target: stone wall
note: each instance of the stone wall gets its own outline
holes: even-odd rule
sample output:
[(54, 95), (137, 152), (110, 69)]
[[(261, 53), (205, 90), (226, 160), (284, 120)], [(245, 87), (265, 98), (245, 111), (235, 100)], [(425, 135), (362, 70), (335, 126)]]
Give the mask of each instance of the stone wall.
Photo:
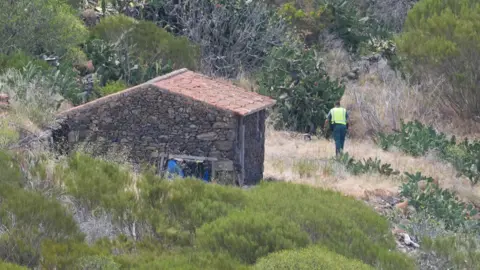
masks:
[(256, 184), (260, 180), (263, 178), (264, 163), (265, 143), (265, 123), (266, 113), (263, 109), (263, 111), (249, 115), (244, 118), (245, 130), (245, 184), (250, 185)]
[(136, 89), (115, 94), (92, 102), (66, 112), (64, 116), (64, 123), (68, 125), (68, 136), (69, 146), (87, 142), (94, 145), (95, 150), (100, 154), (116, 147), (127, 149), (128, 156), (132, 161), (141, 163), (145, 162), (154, 163), (158, 161), (161, 153), (179, 154), (215, 157), (221, 160), (216, 168), (229, 171), (234, 170), (234, 162), (235, 156), (234, 145), (236, 141), (237, 123), (237, 118), (230, 113), (218, 110), (212, 106), (166, 91), (160, 90), (154, 86), (144, 85)]

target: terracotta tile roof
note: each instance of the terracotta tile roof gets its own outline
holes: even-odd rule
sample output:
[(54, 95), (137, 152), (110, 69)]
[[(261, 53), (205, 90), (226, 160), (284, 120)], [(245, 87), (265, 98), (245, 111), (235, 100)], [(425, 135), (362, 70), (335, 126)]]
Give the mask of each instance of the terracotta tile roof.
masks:
[(259, 111), (274, 105), (275, 100), (265, 96), (252, 92), (247, 91), (240, 87), (234, 85), (230, 82), (220, 79), (214, 79), (198, 73), (186, 69), (182, 69), (177, 71), (171, 76), (166, 75), (165, 77), (151, 80), (150, 83), (162, 89), (177, 93), (196, 100), (210, 104), (221, 109), (233, 112), (243, 116)]
[(144, 83), (121, 91), (63, 111), (58, 115), (66, 115), (107, 103), (113, 100), (119, 99), (141, 89), (142, 86), (153, 85), (161, 89), (209, 104), (223, 110), (226, 110), (244, 116), (257, 112), (272, 106), (277, 102), (274, 99), (252, 92), (247, 91), (240, 87), (238, 87), (225, 80), (211, 78), (198, 73), (193, 72), (187, 69), (180, 69), (156, 78)]

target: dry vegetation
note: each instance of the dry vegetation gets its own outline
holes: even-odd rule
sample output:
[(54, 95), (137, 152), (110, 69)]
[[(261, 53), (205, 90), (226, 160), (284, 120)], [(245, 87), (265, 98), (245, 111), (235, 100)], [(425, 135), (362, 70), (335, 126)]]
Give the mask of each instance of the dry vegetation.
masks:
[[(345, 149), (355, 159), (379, 158), (383, 163), (390, 163), (392, 168), (404, 172), (419, 172), (438, 180), (441, 186), (456, 191), (461, 198), (480, 204), (480, 187), (472, 188), (466, 178), (456, 177), (457, 172), (451, 165), (441, 161), (432, 153), (424, 157), (415, 158), (399, 151), (387, 152), (379, 148), (370, 138), (377, 131), (389, 132), (400, 127), (400, 119), (408, 120), (418, 120), (448, 134), (477, 138), (480, 133), (480, 126), (472, 121), (462, 121), (456, 118), (451, 110), (445, 107), (437, 97), (443, 82), (438, 78), (423, 81), (422, 85), (412, 86), (396, 74), (385, 62), (381, 61), (363, 68), (363, 72), (357, 81), (349, 81), (342, 102), (350, 110), (351, 126)], [(376, 174), (350, 175), (344, 167), (330, 160), (334, 155), (334, 141), (321, 138), (306, 141), (300, 136), (290, 133), (268, 129), (266, 137), (265, 170), (265, 177), (281, 180), (304, 183), (332, 188), (357, 197), (362, 197), (365, 190), (382, 189), (397, 192), (402, 179), (397, 176), (387, 176)], [(337, 39), (326, 40), (329, 49), (323, 57), (330, 75), (337, 78), (349, 71), (354, 64)]]
[[(383, 189), (394, 192), (398, 191), (401, 181), (400, 177), (379, 175), (380, 174), (351, 175), (345, 171), (344, 167), (330, 160), (335, 155), (334, 144), (333, 140), (319, 139), (314, 139), (307, 141), (290, 133), (268, 130), (266, 137), (265, 170), (265, 177), (293, 182), (310, 184), (316, 186), (328, 187), (356, 197), (361, 198), (366, 190)], [(463, 178), (457, 178), (455, 169), (450, 165), (437, 160), (433, 153), (425, 157), (415, 158), (399, 152), (385, 152), (372, 142), (364, 140), (347, 139), (345, 151), (356, 159), (379, 158), (382, 162), (391, 164), (393, 168), (402, 172), (414, 172), (419, 171), (423, 174), (437, 179), (442, 187), (457, 191), (462, 198), (480, 204), (480, 187), (476, 186), (472, 189), (467, 179)]]
[(385, 60), (372, 64), (366, 64), (365, 62), (355, 63), (351, 60), (347, 52), (343, 49), (341, 41), (326, 38), (328, 51), (324, 57), (327, 71), (331, 76), (339, 78), (346, 73), (353, 67), (360, 67), (361, 73), (358, 80), (346, 82), (346, 90), (342, 100), (343, 105), (350, 111), (351, 122), (354, 126), (351, 130), (351, 135), (356, 138), (367, 138), (379, 131), (389, 132), (400, 127), (400, 119), (408, 120), (418, 120), (423, 123), (432, 126), (438, 130), (450, 134), (463, 137), (476, 138), (480, 137), (480, 123), (473, 121), (460, 119), (455, 113), (453, 109), (447, 106), (439, 97), (445, 86), (445, 82), (442, 78), (436, 77), (425, 78), (422, 83), (417, 85), (410, 83), (409, 79), (402, 79), (399, 73), (395, 73), (389, 66)]

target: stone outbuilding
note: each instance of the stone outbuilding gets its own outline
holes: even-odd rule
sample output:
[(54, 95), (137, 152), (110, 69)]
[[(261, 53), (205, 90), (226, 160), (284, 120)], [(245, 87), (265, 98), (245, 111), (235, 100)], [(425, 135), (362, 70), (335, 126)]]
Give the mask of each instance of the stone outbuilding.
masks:
[(115, 93), (67, 110), (58, 114), (61, 120), (62, 132), (56, 131), (56, 142), (62, 133), (69, 149), (80, 143), (93, 145), (95, 150), (102, 153), (118, 146), (128, 149), (128, 157), (133, 163), (163, 165), (165, 158), (176, 156), (211, 161), (213, 178), (224, 177), (241, 185), (251, 185), (263, 178), (266, 109), (274, 105), (276, 100), (243, 89), (227, 81), (211, 78), (185, 69), (181, 69), (149, 81), (143, 84)]

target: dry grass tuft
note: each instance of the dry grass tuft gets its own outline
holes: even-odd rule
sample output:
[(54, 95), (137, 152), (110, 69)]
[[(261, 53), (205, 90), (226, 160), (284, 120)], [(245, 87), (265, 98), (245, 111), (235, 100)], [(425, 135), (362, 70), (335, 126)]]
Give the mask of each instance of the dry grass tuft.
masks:
[(386, 61), (382, 60), (376, 63), (371, 64), (360, 62), (354, 63), (337, 40), (331, 38), (326, 41), (329, 49), (323, 56), (327, 71), (333, 78), (340, 78), (354, 66), (360, 67), (361, 74), (358, 80), (346, 82), (346, 90), (341, 102), (350, 111), (351, 125), (351, 135), (356, 138), (366, 138), (380, 131), (389, 132), (400, 127), (400, 119), (407, 121), (414, 119), (431, 126), (442, 132), (462, 137), (466, 136), (480, 138), (480, 123), (467, 119), (462, 119), (455, 114), (454, 110), (441, 101), (441, 93), (446, 92), (444, 80), (438, 77), (425, 77), (420, 85), (411, 83), (408, 78), (404, 80), (390, 68)]
[(367, 73), (362, 75), (357, 82), (348, 84), (343, 99), (345, 106), (351, 110), (352, 119), (355, 125), (354, 132), (356, 137), (364, 137), (378, 131), (389, 132), (400, 127), (400, 118), (406, 121), (417, 120), (433, 127), (439, 131), (460, 136), (477, 137), (480, 133), (480, 124), (473, 121), (462, 119), (440, 99), (441, 93), (445, 91), (443, 81), (438, 78), (425, 78), (420, 85), (413, 85), (407, 80), (401, 79), (385, 62), (381, 61)]
[[(323, 139), (314, 139), (305, 142), (300, 136), (295, 136), (291, 133), (275, 131), (268, 129), (266, 133), (265, 168), (265, 178), (270, 178), (331, 188), (359, 198), (368, 190), (380, 189), (396, 193), (401, 183), (401, 178), (393, 176), (389, 177), (377, 174), (369, 174), (354, 176), (345, 171), (344, 167), (328, 159), (335, 155), (334, 142)], [(351, 139), (347, 139), (345, 149), (354, 159), (373, 158), (377, 157), (384, 163), (390, 163), (393, 168), (402, 172), (415, 172), (419, 171), (423, 174), (437, 179), (442, 187), (457, 191), (462, 198), (467, 199), (476, 203), (480, 203), (480, 187), (471, 188), (467, 179), (463, 178), (457, 178), (455, 169), (450, 165), (437, 160), (433, 153), (423, 157), (415, 158), (397, 151), (391, 152), (383, 151), (372, 142)]]

